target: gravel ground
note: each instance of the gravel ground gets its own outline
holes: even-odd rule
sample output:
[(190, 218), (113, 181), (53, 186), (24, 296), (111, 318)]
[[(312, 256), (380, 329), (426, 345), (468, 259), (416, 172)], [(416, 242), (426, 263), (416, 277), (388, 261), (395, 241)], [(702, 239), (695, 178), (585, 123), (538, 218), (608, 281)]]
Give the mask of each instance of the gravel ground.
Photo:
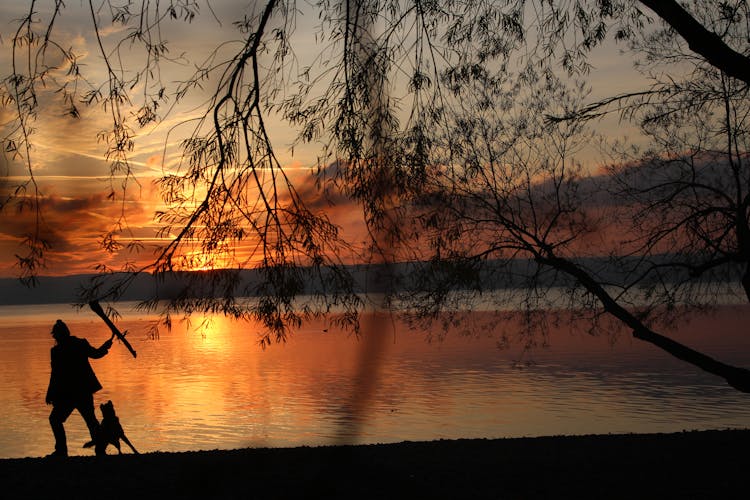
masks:
[(55, 459), (33, 458), (0, 460), (0, 479), (4, 498), (106, 499), (177, 498), (181, 499), (370, 498), (408, 498), (412, 500), (442, 498), (471, 499), (477, 498), (514, 499), (589, 498), (606, 499), (665, 499), (750, 498), (749, 454), (750, 430), (725, 430), (668, 434), (571, 436), (485, 440), (450, 440), (376, 445), (227, 450)]

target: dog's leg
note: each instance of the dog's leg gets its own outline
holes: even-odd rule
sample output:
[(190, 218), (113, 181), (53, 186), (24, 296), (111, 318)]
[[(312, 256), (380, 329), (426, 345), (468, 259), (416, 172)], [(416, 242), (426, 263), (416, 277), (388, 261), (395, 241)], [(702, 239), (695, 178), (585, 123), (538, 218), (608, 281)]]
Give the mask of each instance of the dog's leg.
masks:
[(134, 454), (139, 454), (139, 453), (134, 447), (129, 440), (123, 433), (121, 437), (122, 440), (130, 447)]

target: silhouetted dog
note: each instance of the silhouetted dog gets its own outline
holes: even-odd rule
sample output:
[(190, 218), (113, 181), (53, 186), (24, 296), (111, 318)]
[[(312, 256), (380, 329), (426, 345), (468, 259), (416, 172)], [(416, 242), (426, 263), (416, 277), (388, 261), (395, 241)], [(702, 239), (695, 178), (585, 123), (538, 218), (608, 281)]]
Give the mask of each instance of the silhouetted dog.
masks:
[[(120, 454), (122, 453), (120, 443), (120, 438), (132, 449), (133, 453), (138, 454), (138, 452), (125, 435), (124, 431), (115, 412), (113, 402), (109, 401), (100, 405), (103, 418), (101, 422), (97, 439), (99, 443), (97, 447), (97, 455), (100, 450), (103, 455), (108, 444), (113, 444), (117, 449)], [(93, 440), (84, 444), (84, 447), (91, 447), (98, 443)]]

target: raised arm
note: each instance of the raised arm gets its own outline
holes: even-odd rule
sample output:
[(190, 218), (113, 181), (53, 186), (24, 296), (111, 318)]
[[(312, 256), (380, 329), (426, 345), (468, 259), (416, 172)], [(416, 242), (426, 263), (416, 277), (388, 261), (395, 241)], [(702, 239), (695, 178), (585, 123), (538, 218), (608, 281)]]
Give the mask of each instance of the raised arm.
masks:
[(108, 352), (112, 345), (112, 339), (110, 338), (105, 342), (98, 348), (93, 347), (86, 341), (88, 347), (87, 354), (89, 358), (98, 359), (104, 357)]

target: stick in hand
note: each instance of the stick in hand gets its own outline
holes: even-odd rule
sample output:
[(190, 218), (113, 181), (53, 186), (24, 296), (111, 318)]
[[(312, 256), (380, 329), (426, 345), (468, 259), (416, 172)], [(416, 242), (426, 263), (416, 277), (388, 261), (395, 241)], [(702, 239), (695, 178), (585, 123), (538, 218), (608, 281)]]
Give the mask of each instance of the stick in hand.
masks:
[(97, 300), (92, 300), (94, 301), (89, 302), (89, 305), (93, 312), (94, 312), (103, 319), (112, 332), (125, 346), (130, 352), (135, 359), (136, 355), (136, 352), (125, 337), (125, 336), (108, 317)]

